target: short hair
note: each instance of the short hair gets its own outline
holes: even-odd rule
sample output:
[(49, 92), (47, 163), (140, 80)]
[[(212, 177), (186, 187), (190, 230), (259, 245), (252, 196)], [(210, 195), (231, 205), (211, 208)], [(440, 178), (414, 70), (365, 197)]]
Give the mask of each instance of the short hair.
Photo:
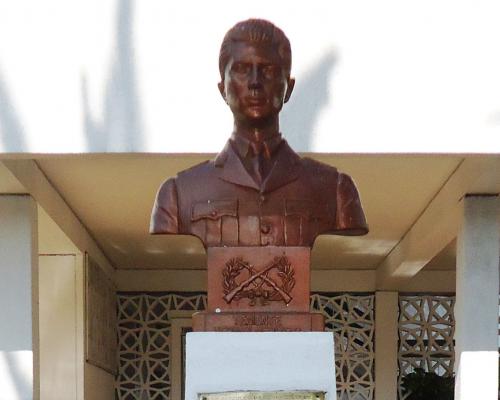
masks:
[(279, 55), (284, 64), (287, 75), (289, 75), (291, 70), (291, 47), (288, 39), (282, 30), (267, 20), (259, 19), (249, 19), (238, 23), (229, 30), (226, 34), (221, 45), (219, 57), (219, 69), (222, 79), (224, 79), (225, 69), (230, 57), (232, 44), (237, 42), (260, 43), (265, 43), (277, 47)]

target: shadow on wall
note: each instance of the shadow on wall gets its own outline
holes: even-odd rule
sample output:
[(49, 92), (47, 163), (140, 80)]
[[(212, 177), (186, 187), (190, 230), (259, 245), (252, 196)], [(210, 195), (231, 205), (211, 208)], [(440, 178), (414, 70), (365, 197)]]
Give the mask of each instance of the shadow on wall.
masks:
[(19, 152), (28, 151), (24, 130), (16, 111), (5, 82), (0, 72), (0, 151), (7, 152)]
[(102, 116), (100, 121), (95, 119), (90, 112), (88, 90), (86, 77), (82, 76), (82, 99), (87, 151), (94, 152), (118, 151), (119, 152), (142, 151), (144, 147), (138, 94), (137, 89), (135, 59), (133, 47), (133, 20), (134, 0), (120, 0), (117, 9), (115, 54), (106, 87)]
[(281, 120), (281, 128), (284, 135), (291, 147), (302, 152), (307, 152), (312, 151), (312, 147), (315, 131), (316, 124), (322, 109), (329, 105), (331, 107), (330, 95), (329, 90), (331, 77), (336, 60), (334, 52), (330, 51), (321, 58), (318, 63), (303, 76), (298, 78), (296, 86), (288, 104), (285, 105)]

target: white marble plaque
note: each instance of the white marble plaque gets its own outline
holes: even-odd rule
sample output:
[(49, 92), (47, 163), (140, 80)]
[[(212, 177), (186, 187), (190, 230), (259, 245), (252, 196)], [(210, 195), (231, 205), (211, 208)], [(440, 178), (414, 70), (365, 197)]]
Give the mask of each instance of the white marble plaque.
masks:
[(237, 391), (233, 392), (207, 393), (201, 393), (199, 396), (199, 400), (325, 400), (325, 392), (307, 391)]

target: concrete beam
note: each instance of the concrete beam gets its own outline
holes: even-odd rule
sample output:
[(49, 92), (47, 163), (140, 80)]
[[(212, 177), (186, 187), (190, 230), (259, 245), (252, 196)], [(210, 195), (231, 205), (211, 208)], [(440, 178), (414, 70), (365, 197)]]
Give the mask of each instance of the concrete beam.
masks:
[(89, 253), (94, 259), (104, 270), (109, 277), (114, 280), (114, 267), (77, 215), (69, 206), (65, 200), (47, 178), (34, 160), (24, 159), (4, 159), (2, 162), (14, 176), (26, 189), (30, 194), (54, 221), (75, 245), (80, 251)]
[(496, 157), (470, 157), (463, 160), (442, 187), (401, 240), (377, 268), (376, 286), (378, 290), (395, 290), (412, 278), (436, 255), (457, 236), (463, 212), (463, 197), (468, 193), (500, 193), (500, 160)]

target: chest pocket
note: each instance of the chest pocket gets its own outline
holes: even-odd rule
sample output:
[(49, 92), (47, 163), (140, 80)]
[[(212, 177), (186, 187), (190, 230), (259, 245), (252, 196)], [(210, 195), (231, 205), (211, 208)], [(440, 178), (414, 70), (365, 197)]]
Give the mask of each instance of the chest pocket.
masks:
[(286, 246), (297, 246), (306, 245), (307, 237), (306, 239), (312, 208), (312, 202), (307, 200), (299, 200), (287, 199), (285, 206), (285, 230)]
[(236, 245), (238, 240), (237, 200), (211, 200), (204, 202), (200, 202), (193, 205), (191, 216), (191, 231), (203, 241), (206, 246)]
[(317, 235), (321, 233), (323, 225), (327, 224), (331, 219), (331, 212), (327, 204), (314, 202), (310, 200), (294, 200), (287, 199), (285, 209), (286, 244), (289, 246), (308, 246), (312, 245)]

